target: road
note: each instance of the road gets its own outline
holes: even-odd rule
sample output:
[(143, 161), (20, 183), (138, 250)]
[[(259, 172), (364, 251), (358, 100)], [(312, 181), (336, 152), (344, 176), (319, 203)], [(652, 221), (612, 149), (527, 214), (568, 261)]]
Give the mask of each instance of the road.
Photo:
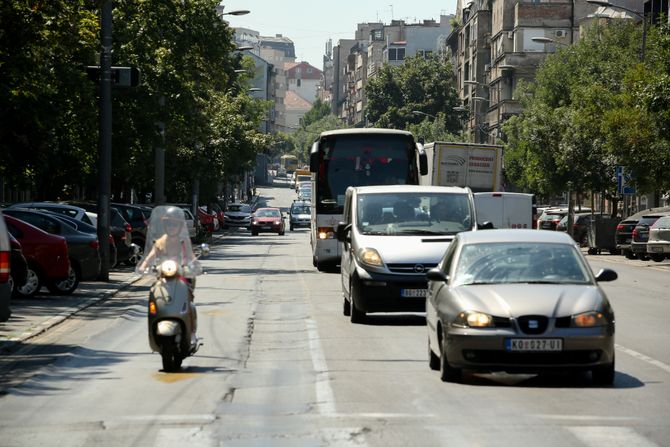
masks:
[[(185, 360), (182, 373), (162, 373), (160, 356), (150, 353), (146, 332), (146, 282), (88, 309), (32, 341), (2, 363), (2, 374), (17, 377), (0, 399), (0, 446), (118, 446), (270, 446), (364, 445), (373, 446), (502, 446), (533, 445), (554, 446), (670, 446), (670, 328), (670, 263), (649, 264), (607, 256), (589, 256), (593, 268), (612, 267), (620, 274), (619, 280), (603, 285), (617, 313), (617, 372), (614, 387), (593, 387), (588, 375), (466, 375), (462, 384), (443, 383), (427, 366), (426, 327), (422, 314), (372, 315), (367, 325), (352, 325), (343, 314), (338, 274), (320, 273), (311, 265), (308, 230), (297, 230), (282, 236), (266, 234), (254, 238), (242, 230), (224, 235), (204, 263), (207, 274), (198, 278), (196, 295), (200, 329), (205, 344), (195, 356)], [(296, 193), (285, 187), (259, 189), (266, 204), (287, 207)]]

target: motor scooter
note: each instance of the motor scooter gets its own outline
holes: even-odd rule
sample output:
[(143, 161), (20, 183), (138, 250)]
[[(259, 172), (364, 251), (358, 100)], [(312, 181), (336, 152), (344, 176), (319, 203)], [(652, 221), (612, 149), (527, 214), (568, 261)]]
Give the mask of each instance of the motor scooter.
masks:
[(197, 322), (196, 306), (193, 302), (193, 291), (195, 287), (195, 277), (203, 271), (198, 258), (203, 255), (209, 253), (209, 246), (203, 243), (195, 252), (192, 248), (183, 210), (174, 206), (157, 206), (152, 211), (147, 229), (146, 245), (143, 258), (136, 268), (137, 272), (144, 275), (153, 274), (156, 278), (150, 290), (148, 304), (148, 337), (152, 351), (160, 353), (164, 371), (171, 372), (179, 369), (184, 358), (194, 354), (201, 344), (196, 336)]

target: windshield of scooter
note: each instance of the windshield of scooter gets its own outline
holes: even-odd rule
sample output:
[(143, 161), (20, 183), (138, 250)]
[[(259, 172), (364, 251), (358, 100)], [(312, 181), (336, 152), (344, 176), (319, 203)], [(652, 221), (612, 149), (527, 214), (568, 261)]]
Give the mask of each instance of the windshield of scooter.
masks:
[(153, 210), (149, 219), (144, 253), (144, 257), (137, 267), (136, 271), (141, 274), (150, 273), (153, 266), (157, 266), (167, 260), (173, 260), (183, 268), (182, 275), (191, 277), (200, 274), (202, 270), (200, 264), (193, 251), (184, 212), (181, 208), (174, 206), (157, 206)]

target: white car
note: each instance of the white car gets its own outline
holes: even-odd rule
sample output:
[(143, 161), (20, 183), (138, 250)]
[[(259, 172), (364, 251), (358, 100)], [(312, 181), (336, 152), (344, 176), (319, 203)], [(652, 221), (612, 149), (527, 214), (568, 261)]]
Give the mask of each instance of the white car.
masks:
[(250, 229), (251, 223), (251, 217), (252, 209), (250, 205), (242, 203), (229, 203), (227, 209), (224, 214), (224, 229), (229, 228), (243, 228)]

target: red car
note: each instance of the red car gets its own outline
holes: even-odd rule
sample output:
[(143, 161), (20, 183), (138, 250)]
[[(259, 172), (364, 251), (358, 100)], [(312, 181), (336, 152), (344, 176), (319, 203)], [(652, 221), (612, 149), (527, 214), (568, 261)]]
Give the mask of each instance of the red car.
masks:
[(256, 236), (261, 232), (269, 232), (278, 233), (278, 235), (285, 235), (285, 228), (284, 219), (280, 209), (278, 208), (259, 208), (251, 215), (251, 232), (252, 236)]
[(42, 286), (66, 279), (69, 273), (70, 265), (68, 254), (68, 247), (64, 237), (48, 233), (30, 224), (9, 215), (4, 216), (9, 231), (21, 244), (22, 250), (28, 264), (27, 280), (22, 287), (16, 289), (16, 293), (20, 296), (29, 297), (34, 295), (40, 290)]

